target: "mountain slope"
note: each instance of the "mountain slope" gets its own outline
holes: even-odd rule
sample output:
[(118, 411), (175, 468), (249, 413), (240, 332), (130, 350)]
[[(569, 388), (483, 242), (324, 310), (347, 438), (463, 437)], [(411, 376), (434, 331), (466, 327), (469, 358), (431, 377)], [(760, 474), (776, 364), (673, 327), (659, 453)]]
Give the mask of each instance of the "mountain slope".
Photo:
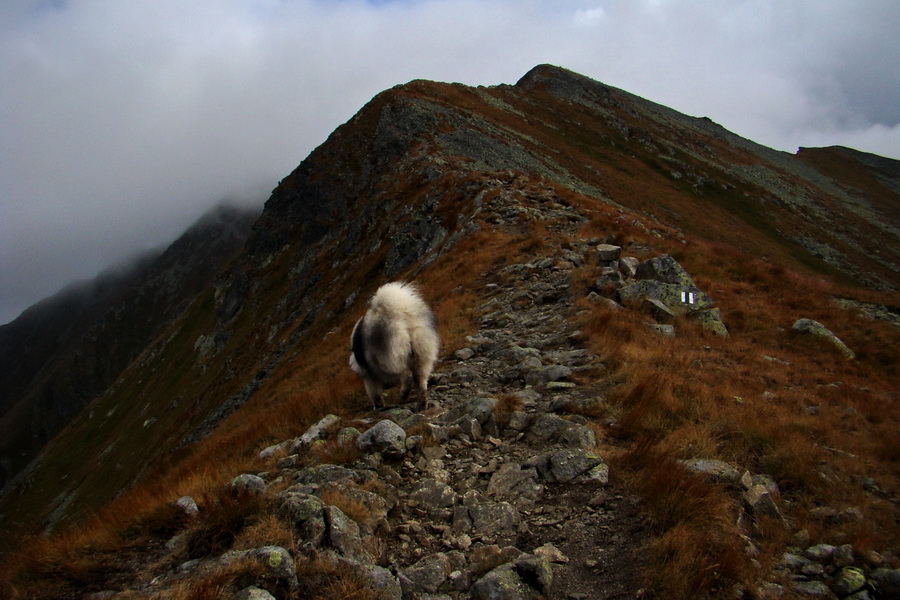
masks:
[(0, 375), (0, 485), (4, 485), (34, 457), (44, 444), (87, 404), (106, 389), (120, 373), (172, 319), (182, 311), (186, 303), (210, 283), (227, 262), (238, 253), (257, 215), (257, 211), (223, 205), (206, 214), (164, 251), (149, 254), (122, 268), (112, 269), (93, 280), (75, 284), (25, 311), (18, 319), (0, 328), (0, 359), (6, 367)]
[[(324, 411), (350, 413), (366, 406), (358, 386), (346, 371), (347, 336), (368, 295), (388, 278), (418, 279), (437, 308), (448, 356), (474, 331), (475, 290), (484, 290), (491, 272), (550, 248), (561, 253), (587, 238), (617, 240), (645, 258), (651, 251), (676, 253), (703, 286), (724, 297), (724, 318), (742, 344), (759, 338), (784, 344), (767, 320), (740, 303), (774, 288), (785, 269), (823, 274), (845, 284), (844, 292), (862, 300), (897, 303), (896, 298), (862, 288), (896, 290), (900, 284), (896, 189), (882, 182), (895, 163), (855, 155), (853, 171), (841, 171), (833, 156), (789, 156), (739, 138), (708, 120), (690, 117), (559, 68), (543, 64), (514, 84), (485, 88), (417, 81), (380, 93), (298, 166), (274, 191), (240, 255), (153, 340), (109, 388), (48, 445), (23, 482), (3, 498), (0, 511), (19, 533), (78, 522), (130, 488), (170, 499), (201, 480), (215, 487), (235, 464), (253, 460), (258, 447), (296, 434)], [(863, 355), (860, 369), (890, 371), (891, 348)], [(588, 269), (572, 280), (582, 293), (598, 275)], [(616, 331), (617, 321), (603, 312), (590, 327)], [(721, 373), (743, 374), (742, 359), (729, 356)], [(789, 297), (779, 307), (824, 311)], [(607, 340), (613, 349), (641, 336), (623, 331), (621, 340)], [(731, 444), (740, 434), (729, 429), (719, 434)], [(773, 441), (759, 439), (760, 453), (764, 454)], [(720, 343), (697, 342), (725, 353)], [(522, 295), (546, 294), (525, 288)]]

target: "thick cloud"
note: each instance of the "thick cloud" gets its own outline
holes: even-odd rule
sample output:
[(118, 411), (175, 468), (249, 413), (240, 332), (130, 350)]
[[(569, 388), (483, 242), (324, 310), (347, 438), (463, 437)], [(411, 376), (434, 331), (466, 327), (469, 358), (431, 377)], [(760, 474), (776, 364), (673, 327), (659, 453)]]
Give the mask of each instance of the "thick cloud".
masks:
[(900, 159), (900, 72), (894, 62), (900, 54), (900, 4), (892, 0), (718, 0), (557, 0), (380, 0), (131, 0), (15, 0), (0, 4), (0, 323), (13, 319), (22, 309), (74, 279), (88, 277), (125, 255), (171, 240), (204, 210), (223, 197), (240, 197), (257, 202), (331, 132), (381, 89), (416, 78), (479, 84), (512, 83), (538, 62), (558, 64), (693, 115), (706, 115), (743, 136), (789, 152), (803, 146), (842, 144)]

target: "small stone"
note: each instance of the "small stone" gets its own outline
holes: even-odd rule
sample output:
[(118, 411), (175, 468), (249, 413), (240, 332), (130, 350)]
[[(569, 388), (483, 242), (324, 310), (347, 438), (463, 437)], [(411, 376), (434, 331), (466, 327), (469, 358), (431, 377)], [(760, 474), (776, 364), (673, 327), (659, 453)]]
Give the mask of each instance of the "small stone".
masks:
[(860, 522), (864, 521), (864, 516), (860, 508), (855, 506), (853, 507), (849, 507), (842, 510), (835, 516), (835, 521), (839, 523), (845, 523)]
[(331, 554), (328, 559), (334, 564), (342, 566), (349, 569), (366, 584), (368, 588), (372, 589), (380, 600), (402, 600), (402, 593), (401, 586), (396, 576), (388, 569), (366, 562), (362, 562)]
[(846, 567), (853, 565), (855, 561), (855, 554), (853, 546), (849, 544), (846, 544), (835, 548), (833, 555), (833, 561), (835, 566), (839, 568)]
[(467, 347), (458, 350), (454, 352), (454, 355), (457, 360), (465, 361), (471, 358), (475, 355), (475, 351), (472, 349)]
[(762, 485), (756, 484), (743, 494), (743, 499), (749, 513), (754, 516), (765, 516), (786, 524), (786, 522), (774, 500), (773, 495)]
[(539, 498), (544, 488), (537, 483), (537, 471), (533, 468), (525, 468), (517, 463), (505, 463), (492, 475), (487, 488), (487, 494), (491, 496), (500, 495), (498, 496), (512, 495), (534, 499)]
[(882, 598), (900, 598), (900, 569), (894, 569), (880, 568), (873, 571), (870, 575), (870, 579), (875, 583)]
[(799, 572), (811, 562), (807, 559), (792, 553), (784, 553), (779, 564), (780, 567), (785, 568), (793, 572)]
[(551, 482), (567, 482), (583, 476), (599, 465), (604, 464), (603, 460), (596, 454), (583, 450), (552, 450), (534, 457), (527, 462), (526, 466), (535, 467), (541, 478)]
[(829, 520), (834, 519), (837, 514), (837, 512), (834, 508), (830, 507), (816, 507), (811, 509), (809, 513), (811, 517), (821, 520)]
[(528, 555), (523, 555), (514, 562), (505, 564), (494, 569), (475, 583), (472, 588), (472, 597), (478, 600), (535, 600), (549, 592), (552, 581), (552, 568), (545, 558)]
[(832, 589), (838, 597), (843, 598), (860, 590), (865, 586), (866, 582), (865, 574), (861, 569), (854, 567), (844, 567), (837, 574), (832, 584)]
[(674, 325), (664, 324), (648, 323), (647, 326), (658, 334), (662, 336), (669, 337), (675, 337), (675, 329)]
[(552, 365), (531, 370), (526, 373), (524, 378), (527, 385), (535, 386), (544, 385), (550, 382), (554, 382), (568, 378), (572, 373), (572, 369), (562, 365)]
[(834, 554), (835, 547), (827, 544), (818, 544), (818, 545), (808, 548), (805, 553), (806, 557), (811, 560), (824, 564), (830, 563)]
[(619, 260), (619, 270), (623, 277), (627, 279), (635, 277), (637, 268), (640, 263), (639, 259), (632, 257), (621, 257)]
[(832, 600), (836, 597), (831, 590), (822, 581), (797, 581), (792, 584), (795, 590), (796, 590), (802, 594), (814, 598), (818, 598), (826, 600)]
[(254, 586), (250, 586), (243, 589), (234, 596), (234, 600), (277, 600), (269, 592), (264, 589)]
[(283, 442), (279, 444), (273, 445), (266, 448), (259, 453), (260, 460), (265, 460), (274, 456), (282, 454), (286, 452), (291, 443), (290, 441), (286, 442)]
[(227, 492), (236, 496), (245, 494), (256, 495), (260, 495), (264, 493), (266, 485), (264, 480), (259, 476), (251, 474), (241, 474), (231, 480), (226, 486)]
[(879, 552), (872, 550), (866, 552), (864, 556), (865, 562), (871, 567), (875, 569), (881, 568), (885, 566), (887, 562), (883, 556)]
[(457, 493), (451, 487), (445, 483), (439, 482), (434, 479), (424, 479), (410, 495), (409, 498), (424, 506), (428, 510), (451, 507), (457, 503), (458, 497)]
[(342, 447), (350, 447), (356, 444), (356, 441), (362, 433), (354, 427), (345, 427), (338, 431), (336, 438), (338, 445)]
[(757, 597), (763, 600), (777, 600), (784, 597), (784, 587), (776, 583), (768, 582), (757, 588)]
[(316, 441), (324, 438), (330, 429), (340, 423), (340, 417), (333, 414), (328, 414), (311, 427), (299, 438), (292, 445), (288, 454), (295, 454), (302, 449), (310, 446)]
[(470, 578), (462, 571), (458, 570), (450, 573), (449, 580), (451, 587), (458, 592), (463, 592), (469, 588), (470, 584)]
[(811, 578), (821, 577), (824, 574), (825, 570), (824, 566), (822, 564), (810, 562), (805, 565), (800, 571), (804, 575)]
[(261, 548), (241, 551), (228, 552), (217, 560), (221, 566), (225, 566), (247, 560), (254, 562), (261, 568), (265, 578), (272, 583), (267, 583), (270, 593), (276, 596), (289, 596), (296, 592), (298, 585), (296, 568), (294, 560), (287, 550), (278, 546), (266, 546)]
[(570, 559), (566, 556), (557, 548), (553, 544), (548, 542), (534, 550), (533, 554), (543, 557), (552, 563), (568, 563)]
[(619, 246), (607, 244), (599, 244), (596, 248), (598, 261), (601, 263), (609, 263), (620, 259), (622, 248)]
[(451, 428), (454, 426), (458, 426), (460, 434), (466, 435), (471, 440), (477, 440), (481, 438), (483, 434), (483, 431), (481, 425), (477, 419), (469, 415), (464, 415), (451, 424)]
[(738, 470), (727, 463), (723, 461), (712, 459), (691, 459), (679, 461), (690, 473), (702, 476), (714, 483), (719, 483), (735, 485), (741, 481), (741, 475)]
[(483, 536), (491, 536), (499, 534), (514, 533), (519, 522), (519, 512), (506, 501), (497, 503), (491, 502), (473, 505), (469, 508), (474, 532)]
[(424, 558), (414, 564), (399, 571), (398, 576), (403, 592), (403, 597), (413, 597), (417, 594), (428, 593), (436, 593), (441, 586), (447, 579), (450, 573), (450, 562), (446, 554), (438, 553)]
[(371, 451), (380, 452), (386, 456), (394, 458), (402, 457), (406, 451), (406, 434), (402, 427), (390, 420), (384, 419), (363, 433), (356, 441), (357, 447), (364, 452)]
[(183, 496), (176, 501), (175, 505), (184, 512), (185, 516), (192, 518), (198, 515), (200, 511), (198, 506), (192, 497), (188, 496)]

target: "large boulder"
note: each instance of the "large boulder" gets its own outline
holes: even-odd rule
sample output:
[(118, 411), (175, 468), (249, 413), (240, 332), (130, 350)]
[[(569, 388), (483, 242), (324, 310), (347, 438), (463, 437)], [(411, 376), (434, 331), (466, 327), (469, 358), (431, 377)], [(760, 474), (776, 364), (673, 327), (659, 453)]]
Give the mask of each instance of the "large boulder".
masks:
[(242, 496), (252, 496), (265, 494), (266, 484), (262, 478), (256, 475), (246, 473), (237, 476), (225, 485), (225, 489), (227, 493), (235, 497)]
[(458, 500), (458, 494), (447, 484), (431, 478), (423, 479), (409, 496), (409, 499), (414, 502), (424, 510), (429, 512), (439, 509), (452, 507)]
[(406, 434), (403, 428), (392, 421), (384, 419), (358, 437), (356, 443), (359, 449), (365, 452), (372, 451), (381, 452), (385, 457), (400, 458), (406, 453)]
[(844, 567), (836, 575), (831, 585), (832, 591), (840, 598), (844, 598), (861, 590), (866, 586), (866, 578), (863, 570), (855, 567)]
[(552, 581), (552, 571), (549, 561), (545, 558), (526, 554), (513, 561), (500, 566), (492, 570), (476, 582), (472, 588), (472, 597), (478, 600), (535, 600), (548, 595)]
[(675, 259), (669, 255), (662, 255), (643, 262), (638, 265), (635, 274), (636, 278), (644, 280), (651, 280), (683, 287), (697, 288), (696, 287), (691, 277)]
[(674, 314), (679, 315), (701, 310), (712, 308), (712, 300), (704, 293), (694, 286), (674, 284), (652, 280), (642, 280), (622, 286), (617, 292), (619, 301), (625, 305), (637, 305), (648, 300), (657, 301)]
[(492, 475), (487, 488), (487, 494), (491, 496), (513, 496), (534, 499), (539, 498), (543, 491), (543, 487), (537, 481), (538, 475), (535, 467), (525, 467), (517, 463), (512, 462), (502, 464), (496, 472)]
[(405, 598), (418, 597), (419, 594), (435, 594), (446, 581), (451, 571), (451, 562), (445, 553), (438, 553), (424, 558), (416, 563), (399, 571), (398, 576)]
[(323, 511), (327, 528), (327, 539), (331, 548), (341, 555), (351, 559), (367, 562), (371, 560), (365, 548), (359, 526), (336, 506), (326, 506)]
[(575, 480), (594, 481), (604, 484), (608, 482), (608, 467), (600, 457), (592, 452), (581, 450), (551, 450), (534, 457), (527, 462), (526, 466), (535, 468), (542, 479), (551, 482), (566, 482)]
[(325, 540), (328, 527), (324, 512), (326, 504), (316, 496), (293, 492), (286, 492), (279, 495), (280, 503), (277, 510), (278, 515), (290, 522), (297, 533), (299, 545), (306, 549), (317, 549)]
[(596, 248), (598, 261), (602, 264), (607, 264), (620, 259), (622, 249), (620, 246), (608, 244), (598, 244)]
[(690, 313), (688, 318), (692, 321), (698, 324), (704, 329), (722, 337), (728, 337), (729, 335), (727, 328), (721, 318), (721, 313), (719, 308), (712, 308), (698, 310)]
[(324, 438), (328, 432), (340, 422), (340, 417), (333, 414), (328, 414), (315, 424), (308, 429), (303, 435), (292, 443), (289, 454), (295, 454), (301, 450), (307, 448), (317, 441)]
[(851, 360), (855, 358), (855, 353), (848, 347), (834, 334), (823, 325), (815, 320), (805, 318), (796, 320), (792, 327), (792, 331), (801, 334), (809, 335), (825, 341), (835, 347), (842, 355)]

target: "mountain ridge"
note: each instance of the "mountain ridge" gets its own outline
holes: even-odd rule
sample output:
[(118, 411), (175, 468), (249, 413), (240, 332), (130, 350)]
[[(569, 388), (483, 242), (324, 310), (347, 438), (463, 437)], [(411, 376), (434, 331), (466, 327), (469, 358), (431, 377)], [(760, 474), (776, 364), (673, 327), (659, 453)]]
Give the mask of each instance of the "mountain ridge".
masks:
[[(332, 402), (347, 412), (359, 403), (358, 388), (346, 372), (346, 329), (362, 309), (362, 300), (382, 281), (396, 277), (421, 280), (445, 323), (448, 355), (463, 345), (478, 311), (468, 295), (486, 285), (480, 276), (553, 246), (574, 269), (585, 269), (585, 239), (619, 243), (642, 256), (662, 247), (675, 254), (690, 272), (703, 273), (740, 255), (747, 267), (727, 285), (700, 276), (698, 286), (753, 292), (786, 265), (840, 281), (856, 299), (896, 304), (896, 298), (863, 288), (896, 290), (900, 284), (898, 237), (890, 215), (899, 202), (895, 189), (876, 182), (866, 163), (891, 164), (852, 154), (856, 167), (835, 172), (833, 152), (786, 154), (739, 138), (705, 118), (689, 117), (557, 67), (541, 64), (512, 86), (474, 87), (417, 80), (382, 92), (339, 128), (275, 188), (243, 248), (102, 393), (50, 444), (22, 485), (2, 499), (3, 520), (15, 513), (20, 531), (49, 530), (78, 521), (145, 482), (164, 481), (167, 472), (215, 470), (212, 465), (190, 461), (211, 451), (225, 467), (230, 459), (246, 461), (261, 444), (285, 439)], [(762, 335), (762, 328), (730, 291), (722, 318), (743, 339)], [(573, 293), (607, 289), (612, 274), (579, 273), (569, 285)], [(868, 369), (891, 362), (890, 348), (862, 355)], [(523, 297), (554, 298), (551, 292), (523, 288)], [(324, 406), (311, 399), (322, 392), (331, 398)], [(275, 411), (277, 422), (264, 422), (262, 414)]]

